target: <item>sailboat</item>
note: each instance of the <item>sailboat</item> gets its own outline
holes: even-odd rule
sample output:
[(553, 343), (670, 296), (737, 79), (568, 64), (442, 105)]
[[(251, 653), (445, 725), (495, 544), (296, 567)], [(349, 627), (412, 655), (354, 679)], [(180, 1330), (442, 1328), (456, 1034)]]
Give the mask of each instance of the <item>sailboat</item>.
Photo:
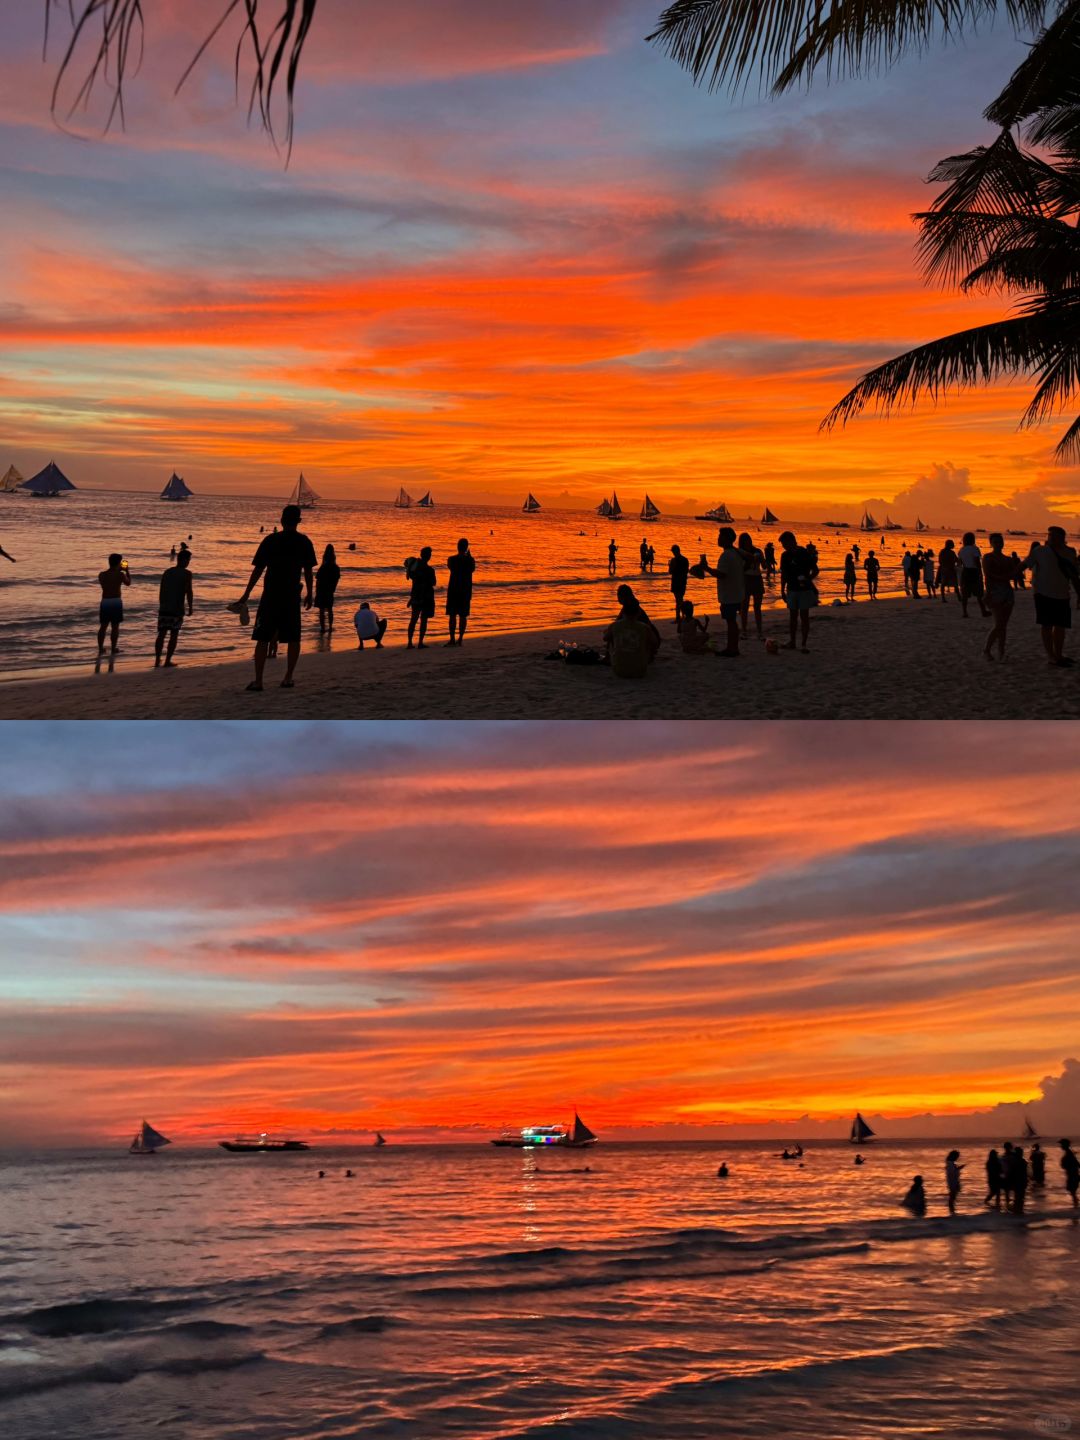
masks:
[(418, 507), (427, 508), (434, 508), (435, 502), (429, 490), (420, 499), (417, 503)]
[(767, 505), (763, 514), (760, 523), (764, 525), (769, 525), (779, 523), (777, 518)]
[(316, 506), (320, 498), (312, 488), (301, 473), (288, 502), (289, 504), (298, 506), (302, 510), (306, 508), (312, 508)]
[(914, 528), (916, 532), (924, 532), (930, 529), (929, 525), (922, 522), (920, 517), (917, 517)]
[(539, 502), (530, 491), (522, 507), (523, 513), (536, 513), (542, 508)]
[(881, 528), (869, 511), (864, 509), (864, 513), (859, 528), (863, 531), (877, 531)]
[(1023, 1138), (1027, 1140), (1032, 1140), (1040, 1138), (1038, 1132), (1032, 1124), (1028, 1116), (1024, 1114), (1024, 1129)]
[(852, 1144), (861, 1144), (873, 1138), (875, 1133), (866, 1123), (861, 1114), (857, 1112), (852, 1124), (849, 1139)]
[(401, 486), (397, 499), (394, 502), (394, 508), (410, 508), (414, 503), (413, 499), (409, 493)]
[(0, 482), (0, 493), (15, 493), (22, 484), (24, 477), (13, 463)]
[(373, 1142), (374, 1147), (378, 1148), (386, 1145), (387, 1143), (383, 1135), (377, 1131)]
[(646, 493), (639, 517), (643, 522), (651, 522), (657, 520), (661, 513), (652, 501), (648, 494)]
[(721, 502), (702, 514), (695, 516), (696, 519), (713, 521), (723, 523), (733, 523), (734, 518), (725, 503)]
[(605, 497), (596, 510), (596, 514), (601, 517), (608, 517), (611, 513), (611, 502)]
[(902, 529), (904, 526), (891, 521), (891, 518), (887, 512), (882, 528), (887, 531), (893, 531)]
[(158, 1149), (171, 1143), (168, 1139), (158, 1132), (144, 1119), (139, 1130), (134, 1137), (129, 1148), (129, 1153), (154, 1155)]
[(529, 1149), (545, 1147), (584, 1148), (598, 1143), (598, 1138), (581, 1119), (575, 1109), (573, 1125), (536, 1125), (523, 1127), (519, 1130), (507, 1130), (491, 1142), (495, 1147)]
[(186, 501), (193, 493), (181, 477), (174, 472), (161, 493), (160, 499), (167, 501)]
[(22, 482), (18, 489), (28, 491), (35, 498), (54, 498), (63, 492), (77, 489), (52, 460), (48, 465), (34, 476)]
[(613, 491), (610, 507), (608, 511), (608, 518), (614, 520), (621, 520), (623, 515), (622, 508), (618, 499), (617, 493)]

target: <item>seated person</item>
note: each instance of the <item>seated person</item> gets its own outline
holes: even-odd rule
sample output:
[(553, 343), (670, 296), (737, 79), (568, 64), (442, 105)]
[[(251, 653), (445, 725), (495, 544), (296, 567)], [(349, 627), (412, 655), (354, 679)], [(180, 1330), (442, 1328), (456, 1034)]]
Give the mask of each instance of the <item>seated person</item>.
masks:
[(680, 638), (683, 651), (687, 653), (708, 653), (712, 648), (708, 630), (709, 621), (707, 616), (699, 618), (695, 615), (694, 602), (684, 601), (682, 607), (682, 619), (680, 631)]
[(357, 632), (359, 643), (359, 648), (364, 649), (365, 641), (373, 640), (377, 648), (381, 648), (388, 621), (378, 617), (377, 613), (372, 610), (368, 602), (362, 602), (354, 617), (354, 624)]
[(613, 671), (624, 678), (642, 678), (660, 647), (661, 637), (629, 585), (618, 586), (617, 597), (621, 606), (620, 613), (604, 633), (604, 642), (609, 652)]

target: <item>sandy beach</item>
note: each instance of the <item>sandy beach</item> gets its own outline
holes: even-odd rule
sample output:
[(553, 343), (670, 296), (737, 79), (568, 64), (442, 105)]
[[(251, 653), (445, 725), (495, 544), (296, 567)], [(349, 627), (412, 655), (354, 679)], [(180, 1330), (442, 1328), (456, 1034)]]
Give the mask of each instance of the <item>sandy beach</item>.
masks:
[[(394, 636), (381, 652), (369, 646), (361, 653), (342, 630), (332, 652), (304, 652), (293, 691), (279, 688), (284, 661), (271, 662), (263, 694), (246, 693), (250, 664), (236, 663), (158, 671), (136, 668), (136, 656), (122, 655), (114, 673), (94, 673), (91, 659), (86, 677), (10, 683), (0, 689), (0, 717), (7, 719), (255, 719), (436, 718), (581, 719), (686, 718), (1047, 719), (1080, 717), (1080, 668), (1055, 670), (1046, 665), (1027, 594), (1016, 605), (1005, 664), (984, 660), (981, 647), (990, 624), (975, 616), (964, 622), (955, 603), (895, 600), (819, 609), (814, 616), (810, 655), (790, 651), (771, 656), (752, 638), (738, 661), (682, 654), (669, 621), (662, 622), (663, 648), (645, 680), (621, 680), (604, 667), (573, 667), (544, 658), (562, 637), (599, 644), (600, 626), (513, 633), (469, 639), (462, 649), (444, 649), (441, 638), (424, 651), (407, 651)], [(766, 616), (766, 634), (786, 639), (784, 614)]]

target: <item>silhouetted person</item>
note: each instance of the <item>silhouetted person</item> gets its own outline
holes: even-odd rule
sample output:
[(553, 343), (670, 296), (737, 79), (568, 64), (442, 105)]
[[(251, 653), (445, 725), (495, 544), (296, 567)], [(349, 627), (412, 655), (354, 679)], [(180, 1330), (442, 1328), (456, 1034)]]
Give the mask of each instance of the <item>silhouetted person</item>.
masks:
[(715, 652), (725, 658), (739, 658), (739, 623), (746, 591), (744, 561), (735, 545), (736, 534), (732, 528), (725, 526), (719, 530), (718, 541), (722, 548), (714, 568), (704, 564), (703, 569), (716, 578), (717, 596), (722, 619), (727, 626), (726, 648)]
[(0, 544), (0, 557), (5, 558), (12, 563), (17, 563), (15, 557), (11, 556)]
[(759, 640), (763, 637), (762, 616), (761, 612), (764, 593), (764, 556), (761, 550), (754, 546), (751, 535), (745, 531), (738, 538), (738, 553), (744, 566), (744, 597), (741, 609), (741, 634), (746, 639), (748, 632), (749, 613), (752, 606), (754, 611), (756, 631)]
[(364, 649), (366, 641), (374, 641), (376, 648), (382, 648), (382, 643), (388, 624), (387, 620), (379, 617), (371, 608), (369, 602), (362, 602), (354, 617), (354, 625), (357, 633), (360, 649)]
[(1023, 1147), (1017, 1146), (1012, 1150), (1011, 1161), (1011, 1188), (1013, 1196), (1013, 1207), (1014, 1213), (1023, 1214), (1028, 1180), (1028, 1166)]
[(185, 613), (190, 617), (193, 612), (193, 599), (192, 578), (189, 571), (191, 552), (186, 550), (178, 555), (175, 565), (163, 571), (159, 588), (159, 608), (155, 646), (155, 669), (162, 664), (162, 652), (166, 644), (164, 666), (171, 667)]
[(612, 671), (623, 678), (642, 678), (661, 645), (660, 635), (629, 585), (621, 584), (616, 591), (621, 608), (617, 617), (604, 633), (604, 641), (610, 657)]
[(319, 612), (319, 627), (320, 633), (328, 632), (332, 634), (334, 618), (334, 598), (340, 579), (341, 571), (337, 563), (334, 546), (328, 544), (325, 548), (322, 561), (315, 576), (314, 602)]
[(116, 654), (118, 647), (119, 627), (124, 618), (122, 594), (122, 588), (131, 584), (128, 566), (121, 554), (111, 554), (108, 558), (108, 568), (99, 573), (98, 582), (101, 589), (101, 597), (99, 609), (98, 656), (104, 653), (106, 632), (111, 630), (111, 653)]
[(860, 1154), (856, 1154), (854, 1158), (854, 1165), (860, 1165), (864, 1164), (864, 1157)]
[(983, 618), (989, 618), (990, 614), (984, 602), (984, 586), (982, 568), (982, 556), (975, 542), (975, 534), (967, 531), (963, 537), (963, 543), (958, 553), (960, 569), (959, 584), (959, 592), (963, 617), (968, 618), (968, 604), (971, 599), (977, 600)]
[(718, 1168), (717, 1174), (718, 1178), (728, 1178), (729, 1174), (729, 1170), (725, 1161)]
[(318, 1170), (318, 1178), (323, 1179), (326, 1173), (322, 1170)]
[(901, 1202), (902, 1206), (907, 1209), (913, 1214), (920, 1217), (926, 1214), (927, 1204), (922, 1175), (915, 1175), (907, 1193)]
[(946, 540), (938, 558), (938, 586), (942, 603), (945, 604), (950, 591), (959, 598), (959, 564), (954, 542), (951, 538)]
[(877, 599), (880, 570), (880, 562), (874, 552), (869, 551), (863, 565), (864, 571), (866, 575), (868, 594), (871, 599)]
[(996, 641), (1000, 661), (1004, 661), (1007, 628), (1015, 602), (1014, 584), (1018, 572), (1014, 561), (1004, 553), (1004, 536), (998, 532), (988, 536), (991, 549), (983, 558), (983, 571), (985, 579), (986, 597), (994, 624), (985, 644), (984, 653), (987, 659), (992, 659), (992, 650)]
[(671, 545), (672, 557), (668, 564), (668, 569), (671, 580), (671, 591), (674, 598), (676, 627), (679, 627), (682, 616), (685, 593), (687, 587), (690, 562), (682, 553), (678, 544)]
[(648, 556), (649, 548), (647, 540), (643, 537), (639, 546), (640, 568), (642, 573), (646, 572), (648, 564)]
[(770, 580), (774, 577), (777, 567), (773, 542), (771, 540), (766, 542), (763, 550), (764, 562), (764, 571), (766, 578)]
[(246, 688), (250, 691), (262, 691), (264, 667), (270, 643), (284, 642), (287, 646), (287, 670), (281, 688), (293, 688), (295, 670), (301, 650), (301, 578), (304, 583), (303, 607), (310, 609), (313, 601), (313, 576), (317, 557), (311, 540), (297, 529), (302, 515), (299, 506), (287, 505), (281, 513), (281, 529), (262, 539), (254, 556), (252, 574), (240, 600), (241, 605), (246, 602), (261, 577), (265, 577), (253, 629), (255, 678)]
[(409, 605), (411, 614), (408, 629), (408, 648), (413, 648), (413, 637), (419, 622), (419, 636), (416, 648), (425, 648), (425, 637), (429, 620), (435, 616), (435, 603), (436, 573), (430, 564), (431, 548), (426, 546), (421, 549), (419, 558), (413, 562), (408, 572), (411, 583)]
[(1071, 1143), (1067, 1138), (1059, 1141), (1062, 1152), (1060, 1163), (1065, 1175), (1065, 1187), (1071, 1198), (1074, 1208), (1078, 1207), (1078, 1190), (1080, 1190), (1080, 1160), (1071, 1147)]
[(853, 553), (849, 551), (845, 557), (843, 577), (845, 593), (845, 600), (854, 601), (857, 581), (856, 562)]
[(1071, 592), (1074, 588), (1080, 596), (1080, 575), (1075, 552), (1066, 543), (1066, 533), (1061, 527), (1053, 526), (1048, 529), (1046, 544), (1033, 545), (1024, 565), (1032, 570), (1036, 623), (1040, 628), (1048, 663), (1057, 667), (1073, 665), (1073, 660), (1063, 654), (1066, 631), (1071, 627)]
[(682, 607), (682, 620), (679, 632), (681, 646), (684, 653), (697, 654), (709, 652), (711, 648), (708, 633), (708, 616), (701, 618), (696, 617), (694, 602), (684, 599)]
[(647, 568), (650, 574), (654, 571), (655, 558), (655, 550), (651, 543), (648, 547), (647, 556)]
[(1004, 1143), (1001, 1159), (1002, 1171), (1002, 1192), (1007, 1210), (1011, 1205), (1013, 1172), (1012, 1161), (1013, 1144), (1010, 1140)]
[(448, 646), (462, 645), (471, 606), (475, 560), (469, 550), (469, 541), (463, 538), (458, 541), (456, 553), (448, 558), (449, 578), (447, 588), (446, 607), (449, 623), (449, 635)]
[(345, 1178), (354, 1178), (353, 1173), (351, 1169), (347, 1169), (344, 1173), (345, 1173)]
[(932, 598), (936, 597), (936, 569), (935, 552), (927, 547), (923, 559), (923, 576), (928, 596)]
[(902, 557), (901, 565), (903, 577), (905, 595), (911, 595), (911, 583), (913, 563), (913, 558), (910, 552), (905, 548)]
[(986, 1164), (987, 1186), (987, 1194), (983, 1204), (993, 1204), (995, 1208), (1001, 1210), (1001, 1199), (1003, 1171), (1001, 1159), (997, 1150), (993, 1148), (988, 1153)]
[(616, 566), (617, 546), (613, 537), (609, 542), (608, 551), (608, 569), (609, 575), (614, 576), (616, 573)]
[(1029, 1157), (1031, 1183), (1040, 1187), (1045, 1186), (1045, 1169), (1046, 1155), (1037, 1141), (1032, 1146)]
[(961, 1190), (961, 1172), (965, 1167), (959, 1163), (960, 1157), (960, 1152), (954, 1149), (947, 1154), (945, 1165), (945, 1169), (948, 1209), (950, 1214), (955, 1213), (956, 1200)]
[(797, 630), (801, 627), (801, 650), (807, 654), (811, 608), (818, 603), (818, 593), (814, 581), (818, 573), (818, 567), (805, 548), (798, 545), (795, 535), (786, 530), (779, 538), (783, 553), (780, 564), (781, 598), (786, 602), (789, 613), (789, 640), (784, 648), (795, 650)]

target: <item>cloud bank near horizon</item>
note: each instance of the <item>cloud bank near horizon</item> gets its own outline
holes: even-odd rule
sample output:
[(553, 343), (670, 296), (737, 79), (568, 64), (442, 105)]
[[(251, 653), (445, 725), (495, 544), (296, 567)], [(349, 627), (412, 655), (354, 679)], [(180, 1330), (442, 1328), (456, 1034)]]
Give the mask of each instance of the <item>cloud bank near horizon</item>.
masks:
[[(1036, 1096), (1038, 1076), (1058, 1075), (1078, 992), (1074, 963), (1080, 762), (1071, 725), (876, 726), (739, 724), (336, 726), (309, 728), (219, 724), (210, 739), (182, 726), (11, 725), (0, 767), (6, 803), (0, 838), (0, 1077), (6, 1143), (122, 1135), (143, 1112), (192, 1141), (277, 1124), (316, 1133), (478, 1133), (579, 1107), (606, 1133), (669, 1127), (767, 1127), (808, 1115), (834, 1128), (852, 1112), (960, 1117)], [(1077, 1076), (1068, 1067), (1042, 1104), (1073, 1104)]]

